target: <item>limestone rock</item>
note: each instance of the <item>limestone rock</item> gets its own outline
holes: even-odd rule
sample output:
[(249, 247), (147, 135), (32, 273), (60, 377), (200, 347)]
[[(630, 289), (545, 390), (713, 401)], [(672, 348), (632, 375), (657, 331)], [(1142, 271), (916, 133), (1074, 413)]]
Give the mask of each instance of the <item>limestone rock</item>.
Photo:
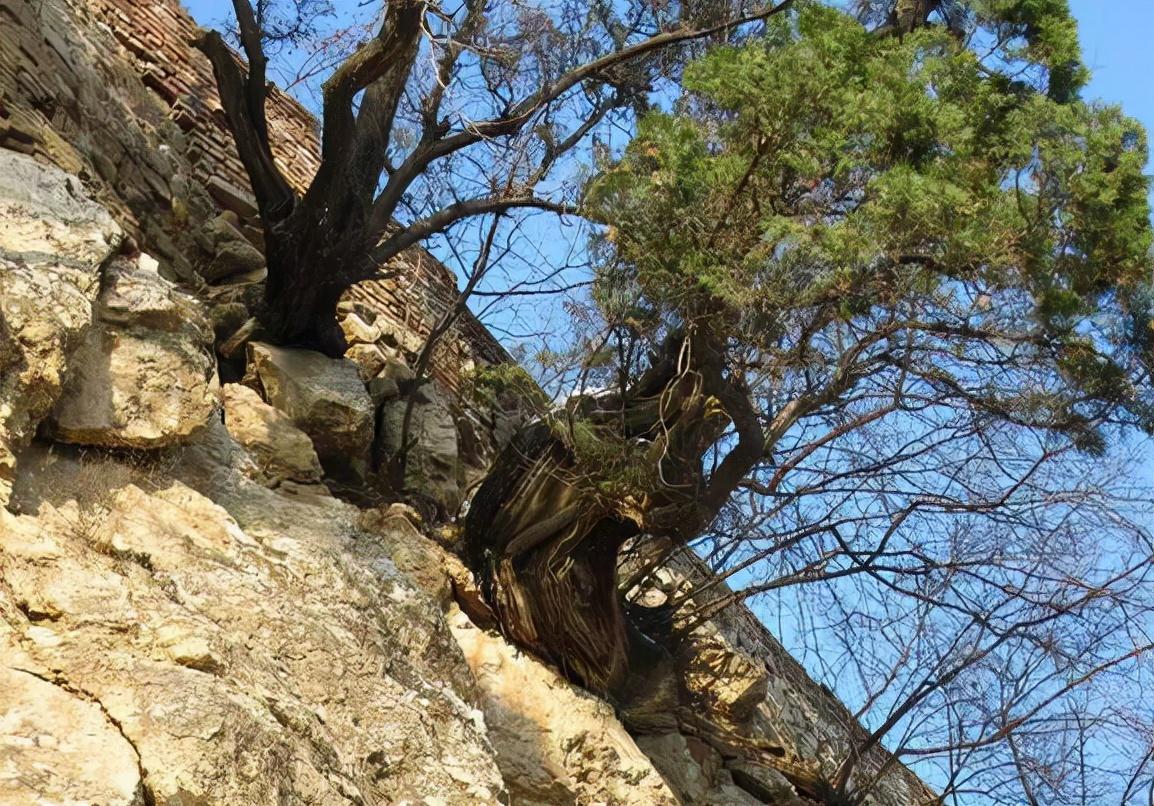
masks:
[(65, 389), (52, 414), (51, 432), (58, 441), (103, 447), (153, 449), (185, 441), (204, 426), (217, 407), (216, 365), (211, 352), (212, 332), (198, 304), (158, 275), (121, 260), (109, 268), (103, 290), (96, 304), (96, 321), (73, 356)]
[(377, 374), (378, 378), (394, 381), (398, 385), (414, 380), (416, 376), (412, 369), (402, 360), (393, 356), (386, 356), (386, 360), (384, 365)]
[(729, 771), (723, 768), (721, 758), (717, 751), (698, 739), (674, 732), (660, 734), (638, 736), (637, 743), (665, 778), (668, 784), (683, 802), (713, 806), (757, 806), (763, 802), (735, 784)]
[(10, 260), (37, 265), (65, 265), (89, 271), (100, 264), (121, 239), (121, 231), (106, 210), (88, 198), (79, 179), (53, 167), (41, 164), (29, 157), (0, 149), (0, 251)]
[(371, 401), (355, 365), (346, 360), (332, 359), (312, 351), (279, 347), (252, 341), (248, 346), (250, 369), (263, 389), (266, 400), (289, 417), (293, 423), (311, 438), (322, 465), (328, 473), (338, 478), (361, 478), (367, 472), (369, 452), (373, 438), (374, 414)]
[(311, 440), (305, 433), (294, 426), (288, 416), (264, 402), (255, 391), (237, 384), (226, 384), (222, 389), (225, 424), (232, 437), (253, 457), (260, 478), (276, 483), (287, 480), (305, 483), (318, 482), (322, 476), (322, 470)]
[(188, 295), (178, 292), (172, 284), (161, 278), (146, 254), (134, 261), (123, 259), (112, 262), (104, 272), (103, 287), (99, 300), (98, 318), (103, 324), (124, 327), (136, 327), (173, 333), (186, 332), (202, 338), (207, 325), (200, 305)]
[(339, 324), (349, 344), (373, 344), (381, 338), (381, 330), (375, 325), (370, 325), (358, 313), (349, 312), (340, 319)]
[(375, 377), (368, 383), (368, 390), (374, 405), (379, 407), (383, 402), (397, 397), (400, 393), (400, 389), (397, 381), (382, 374)]
[(216, 342), (223, 342), (233, 335), (250, 317), (249, 310), (246, 305), (238, 301), (229, 301), (215, 304), (209, 310), (209, 317), (213, 330)]
[(652, 806), (681, 803), (623, 727), (608, 704), (567, 683), (549, 668), (509, 646), (501, 638), (474, 627), (459, 610), (450, 616), (450, 624), (480, 687), (482, 707), (501, 770), (516, 804), (634, 804)]
[(253, 245), (235, 225), (235, 216), (227, 213), (210, 220), (204, 227), (198, 237), (199, 244), (213, 257), (197, 269), (206, 282), (215, 283), (240, 277), (253, 280), (266, 269), (264, 255)]
[[(135, 751), (98, 704), (85, 700), (52, 681), (48, 672), (24, 669), (18, 666), (0, 666), (0, 801), (8, 806), (39, 806), (46, 803), (99, 803), (105, 806), (138, 806), (143, 803), (139, 762)], [(0, 634), (0, 651), (7, 649), (5, 639)]]
[(39, 424), (51, 411), (61, 392), (70, 358), (91, 320), (92, 303), (98, 292), (100, 266), (119, 244), (122, 234), (107, 212), (84, 196), (79, 179), (20, 155), (0, 150), (0, 508), (8, 504), (15, 475), (16, 454), (34, 435)]
[[(411, 443), (406, 463), (406, 488), (419, 491), (433, 500), (446, 514), (455, 515), (463, 501), (462, 476), (455, 419), (444, 399), (431, 383), (412, 394), (418, 395), (411, 418), (409, 439)], [(382, 405), (379, 423), (378, 445), (383, 454), (379, 458), (383, 464), (401, 448), (404, 418), (408, 397), (400, 397), (385, 401)]]
[(412, 330), (389, 324), (380, 325), (383, 341), (388, 345), (410, 355), (417, 355), (424, 346), (425, 339)]
[[(24, 491), (39, 502), (35, 516), (0, 512), (0, 560), (5, 584), (0, 587), (0, 803), (162, 804), (395, 803), (495, 804), (508, 801), (469, 671), (436, 603), (396, 567), (378, 540), (359, 530), (357, 509), (322, 493), (260, 487), (220, 464), (195, 458), (199, 442), (174, 471), (184, 479), (151, 476), (147, 491), (135, 482), (110, 486), (95, 510), (60, 498), (79, 486), (68, 461), (58, 459), (46, 487)], [(24, 668), (48, 677), (52, 685), (27, 675)]]
[(363, 512), (358, 522), (359, 527), (374, 536), (400, 570), (406, 574), (444, 608), (448, 608), (452, 598), (452, 582), (448, 566), (450, 559), (443, 549), (421, 534), (414, 525), (414, 521), (419, 522), (421, 517), (415, 511), (403, 504), (396, 504), (383, 509), (371, 509)]
[(758, 802), (780, 804), (784, 806), (805, 806), (788, 780), (778, 771), (765, 765), (742, 760), (729, 763), (727, 769), (734, 781), (744, 790), (754, 795)]
[(355, 343), (346, 350), (345, 357), (357, 365), (362, 382), (368, 382), (376, 376), (386, 366), (388, 359), (376, 344)]

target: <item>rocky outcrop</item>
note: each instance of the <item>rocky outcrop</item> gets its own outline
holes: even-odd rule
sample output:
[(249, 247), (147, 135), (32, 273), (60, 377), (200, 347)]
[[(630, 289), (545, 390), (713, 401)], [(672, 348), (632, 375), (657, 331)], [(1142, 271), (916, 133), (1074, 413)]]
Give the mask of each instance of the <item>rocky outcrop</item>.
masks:
[(331, 359), (312, 351), (278, 347), (253, 341), (248, 347), (250, 371), (263, 391), (265, 400), (288, 416), (294, 424), (310, 437), (322, 465), (329, 474), (343, 480), (365, 479), (369, 468), (369, 453), (374, 431), (374, 414), (371, 400), (354, 364), (346, 360)]
[[(506, 798), (470, 673), (434, 600), (397, 569), (377, 538), (357, 527), (358, 512), (314, 487), (270, 490), (243, 478), (243, 449), (217, 426), (198, 444), (166, 463), (130, 466), (117, 459), (40, 454), (23, 470), (18, 492), (25, 515), (0, 514), (0, 680), (20, 682), (0, 690), (0, 714), (0, 802), (13, 806), (49, 802), (120, 804), (429, 803), (499, 803)], [(33, 771), (49, 756), (53, 773)], [(84, 725), (93, 728), (88, 737), (69, 732)]]
[(0, 666), (0, 738), (3, 742), (0, 754), (0, 802), (16, 805), (46, 803), (144, 804), (139, 759), (131, 742), (123, 736), (100, 705), (68, 689), (67, 683), (54, 677), (51, 671), (37, 671), (33, 664), (20, 664), (18, 658), (15, 666)]
[[(405, 468), (405, 486), (407, 490), (418, 491), (434, 503), (439, 511), (449, 517), (455, 516), (463, 500), (463, 477), (459, 453), (457, 424), (447, 402), (431, 383), (410, 392), (414, 395), (413, 409), (407, 436), (409, 443)], [(378, 460), (383, 464), (401, 450), (404, 433), (405, 412), (409, 404), (408, 397), (397, 397), (383, 401), (378, 420), (377, 446)]]
[(104, 209), (87, 198), (77, 178), (21, 155), (0, 150), (0, 507), (7, 505), (14, 479), (17, 452), (31, 440), (41, 420), (51, 411), (61, 393), (70, 358), (92, 319), (92, 304), (98, 292), (100, 268), (120, 243), (121, 231)]
[(459, 610), (450, 617), (451, 628), (478, 682), (482, 706), (499, 765), (516, 803), (532, 805), (615, 803), (675, 806), (681, 802), (617, 719), (610, 705), (571, 685), (552, 670), (506, 643), (501, 637), (479, 629)]
[(197, 234), (198, 242), (208, 258), (196, 267), (198, 274), (210, 283), (225, 281), (235, 282), (243, 280), (250, 282), (262, 279), (266, 273), (265, 260), (262, 252), (249, 241), (239, 229), (239, 221), (236, 215), (229, 210), (208, 222)]
[(148, 261), (119, 259), (105, 271), (104, 286), (96, 304), (94, 322), (71, 359), (68, 382), (53, 412), (50, 428), (56, 440), (67, 443), (116, 448), (153, 449), (184, 441), (203, 427), (217, 406), (216, 366), (211, 350), (212, 330), (199, 304), (159, 276)]
[[(17, 806), (54, 802), (179, 806), (190, 803), (545, 804), (661, 806), (685, 802), (625, 730), (608, 704), (570, 685), (556, 672), (472, 623), (455, 605), (454, 590), (472, 584), (459, 561), (417, 531), (418, 515), (404, 506), (362, 510), (332, 498), (321, 484), (303, 486), (283, 477), (275, 490), (249, 479), (251, 467), (281, 452), (283, 421), (245, 387), (225, 386), (225, 424), (211, 423), (190, 446), (136, 458), (34, 445), (21, 463), (16, 495), (22, 515), (0, 514), (0, 682), (0, 775), (0, 802)], [(276, 428), (251, 427), (268, 419)]]

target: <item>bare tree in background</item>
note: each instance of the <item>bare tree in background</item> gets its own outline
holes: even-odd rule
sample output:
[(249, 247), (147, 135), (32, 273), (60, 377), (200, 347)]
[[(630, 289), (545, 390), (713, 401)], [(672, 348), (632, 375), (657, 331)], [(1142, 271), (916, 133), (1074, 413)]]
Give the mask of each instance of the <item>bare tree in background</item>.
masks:
[(335, 323), (335, 303), (351, 284), (378, 275), (397, 254), (467, 218), (529, 207), (564, 214), (575, 210), (577, 187), (550, 187), (551, 171), (564, 155), (581, 145), (613, 115), (643, 105), (651, 83), (671, 66), (664, 54), (674, 47), (779, 14), (790, 2), (747, 10), (710, 6), (703, 21), (688, 6), (635, 3), (622, 8), (597, 2), (567, 2), (547, 12), (530, 4), (465, 2), (451, 6), (419, 0), (385, 3), (376, 31), (325, 79), (322, 94), (322, 161), (309, 189), (299, 194), (282, 175), (271, 152), (266, 114), (269, 39), (291, 42), (324, 4), (294, 2), (290, 13), (274, 13), (275, 4), (234, 0), (238, 37), (248, 64), (240, 65), (218, 32), (205, 31), (196, 44), (212, 61), (226, 118), (255, 195), (264, 227), (268, 273), (262, 322), (271, 340), (315, 347), (335, 356), (343, 353), (343, 337)]

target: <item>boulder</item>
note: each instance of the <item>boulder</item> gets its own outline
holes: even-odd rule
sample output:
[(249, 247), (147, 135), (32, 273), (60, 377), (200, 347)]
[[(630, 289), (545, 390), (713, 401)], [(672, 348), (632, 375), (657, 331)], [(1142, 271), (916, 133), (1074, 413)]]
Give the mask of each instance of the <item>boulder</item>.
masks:
[(194, 338), (203, 339), (209, 326), (199, 303), (188, 295), (180, 292), (170, 283), (160, 277), (154, 261), (142, 253), (135, 261), (124, 259), (115, 260), (106, 268), (103, 278), (103, 289), (99, 298), (97, 317), (102, 324), (124, 328), (137, 328), (175, 333), (187, 332)]
[(677, 732), (637, 736), (637, 743), (683, 803), (707, 806), (757, 806), (765, 802), (735, 784), (729, 771), (723, 768), (721, 755), (706, 743), (694, 737), (687, 737)]
[(154, 449), (184, 442), (203, 427), (217, 407), (217, 386), (211, 329), (199, 304), (156, 273), (139, 267), (138, 263), (120, 259), (110, 266), (95, 311), (95, 321), (71, 359), (66, 386), (54, 409), (48, 430), (57, 441), (113, 448)]
[(394, 356), (386, 356), (386, 360), (384, 365), (378, 373), (377, 377), (386, 378), (394, 381), (398, 384), (403, 384), (416, 378), (415, 374), (411, 368), (402, 360)]
[(425, 341), (423, 337), (409, 328), (393, 323), (378, 322), (384, 343), (407, 354), (415, 356), (422, 350)]
[(750, 793), (761, 803), (772, 803), (784, 806), (805, 806), (805, 802), (799, 798), (794, 787), (782, 773), (766, 765), (743, 760), (735, 760), (727, 764), (727, 770), (735, 783), (743, 790)]
[[(455, 420), (446, 401), (431, 383), (412, 393), (417, 396), (410, 424), (410, 446), (406, 461), (405, 488), (417, 491), (433, 500), (446, 515), (455, 515), (463, 502), (463, 477), (458, 448), (458, 438)], [(380, 452), (377, 460), (383, 465), (401, 449), (403, 424), (408, 398), (402, 396), (384, 401), (381, 406), (377, 447)]]
[(303, 483), (319, 482), (323, 473), (310, 437), (291, 423), (288, 416), (264, 402), (255, 391), (239, 384), (225, 384), (222, 389), (225, 424), (232, 438), (243, 447), (254, 460), (256, 478), (276, 484), (286, 480)]
[(340, 480), (361, 480), (367, 474), (369, 455), (374, 433), (374, 413), (371, 400), (354, 364), (347, 360), (329, 358), (319, 353), (301, 349), (283, 348), (251, 341), (248, 345), (249, 371), (263, 389), (265, 400), (288, 416), (293, 423), (310, 437), (322, 465), (327, 473)]
[(356, 343), (349, 347), (345, 353), (345, 357), (357, 364), (362, 381), (367, 383), (380, 373), (385, 367), (388, 361), (387, 357), (376, 344)]
[(217, 344), (225, 341), (238, 331), (250, 317), (249, 309), (244, 303), (237, 301), (228, 301), (215, 304), (209, 310), (209, 317)]
[(107, 211), (88, 197), (79, 179), (56, 168), (42, 164), (22, 154), (0, 150), (0, 250), (8, 260), (36, 266), (67, 266), (91, 274), (121, 241), (123, 234)]
[(0, 508), (9, 505), (18, 452), (32, 439), (40, 422), (50, 413), (61, 393), (69, 361), (92, 317), (92, 304), (98, 294), (100, 267), (121, 242), (122, 233), (106, 211), (86, 197), (77, 178), (13, 152), (0, 151)]
[(393, 379), (382, 375), (378, 375), (369, 382), (368, 389), (371, 398), (375, 406), (379, 406), (386, 401), (395, 398), (401, 393), (397, 382)]

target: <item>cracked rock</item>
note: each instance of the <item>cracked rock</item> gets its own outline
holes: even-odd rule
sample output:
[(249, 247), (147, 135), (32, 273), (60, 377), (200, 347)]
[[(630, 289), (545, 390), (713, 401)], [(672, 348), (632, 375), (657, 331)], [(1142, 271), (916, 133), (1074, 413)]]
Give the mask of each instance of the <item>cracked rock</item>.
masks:
[[(144, 806), (138, 755), (135, 750), (97, 704), (39, 676), (23, 670), (0, 666), (0, 802), (8, 806), (41, 806), (48, 803), (73, 804), (101, 804), (105, 806)], [(0, 651), (5, 647), (0, 635)]]

